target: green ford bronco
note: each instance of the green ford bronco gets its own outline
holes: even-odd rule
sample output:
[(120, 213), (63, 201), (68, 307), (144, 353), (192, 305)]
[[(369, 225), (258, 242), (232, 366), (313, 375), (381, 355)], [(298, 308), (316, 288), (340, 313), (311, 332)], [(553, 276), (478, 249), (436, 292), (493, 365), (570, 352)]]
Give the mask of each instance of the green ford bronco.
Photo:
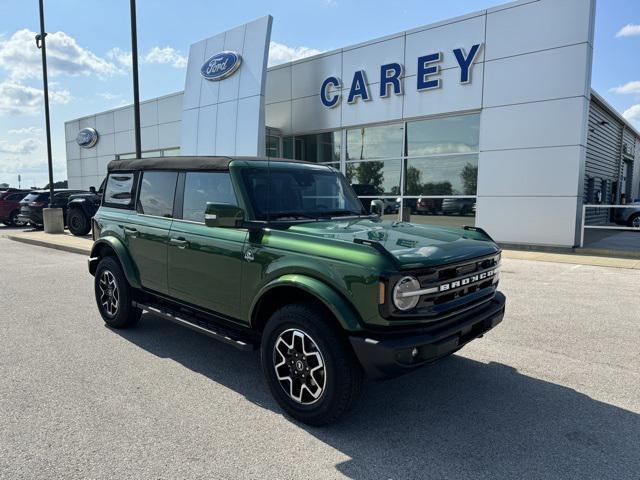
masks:
[(328, 166), (293, 161), (216, 157), (169, 157), (165, 158), (111, 161), (100, 208), (93, 219), (94, 242), (89, 261), (89, 271), (95, 278), (95, 294), (99, 312), (108, 326), (119, 329), (137, 324), (143, 310), (198, 331), (241, 349), (261, 349), (262, 367), (272, 393), (285, 412), (303, 422), (314, 425), (330, 424), (348, 410), (359, 396), (364, 375), (378, 379), (404, 373), (449, 355), (497, 325), (504, 316), (505, 297), (497, 291), (501, 250), (481, 228), (448, 228), (382, 220), (366, 211), (342, 174)]

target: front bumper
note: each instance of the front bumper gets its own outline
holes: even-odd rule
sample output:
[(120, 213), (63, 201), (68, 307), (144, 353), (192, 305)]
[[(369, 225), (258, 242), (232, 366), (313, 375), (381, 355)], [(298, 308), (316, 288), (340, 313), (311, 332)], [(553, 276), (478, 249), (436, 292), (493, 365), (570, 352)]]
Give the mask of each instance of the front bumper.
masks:
[[(435, 326), (429, 329), (428, 333), (419, 333), (400, 335), (351, 336), (349, 339), (358, 359), (368, 376), (374, 378), (381, 378), (397, 376), (444, 357), (455, 351), (472, 340), (481, 336), (501, 322), (504, 316), (506, 299), (502, 293), (496, 292), (494, 298), (483, 306), (460, 315), (459, 319), (454, 322), (448, 322), (446, 327), (439, 329)], [(418, 355), (411, 355), (415, 348)]]

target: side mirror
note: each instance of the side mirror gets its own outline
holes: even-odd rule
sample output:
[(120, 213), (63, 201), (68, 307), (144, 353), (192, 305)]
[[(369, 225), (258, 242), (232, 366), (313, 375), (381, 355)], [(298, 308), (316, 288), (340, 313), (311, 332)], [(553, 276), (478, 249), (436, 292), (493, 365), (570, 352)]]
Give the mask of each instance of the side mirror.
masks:
[(384, 211), (384, 204), (382, 200), (378, 199), (375, 199), (371, 201), (370, 208), (370, 213), (381, 217)]
[(205, 222), (206, 226), (211, 227), (234, 228), (239, 227), (244, 218), (244, 212), (239, 206), (228, 204), (217, 204), (208, 202), (205, 211)]
[(90, 186), (89, 189), (90, 192), (94, 194), (96, 193), (96, 189), (95, 186)]

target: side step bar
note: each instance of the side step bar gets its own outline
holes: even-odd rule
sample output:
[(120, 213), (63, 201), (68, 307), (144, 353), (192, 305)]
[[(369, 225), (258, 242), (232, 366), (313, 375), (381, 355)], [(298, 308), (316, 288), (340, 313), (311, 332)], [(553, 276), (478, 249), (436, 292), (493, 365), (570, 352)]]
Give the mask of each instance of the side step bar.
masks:
[(253, 342), (241, 340), (233, 337), (231, 332), (215, 326), (209, 322), (205, 322), (200, 319), (186, 315), (182, 312), (178, 314), (172, 310), (162, 307), (149, 305), (134, 301), (133, 304), (136, 307), (170, 321), (211, 337), (222, 342), (233, 346), (241, 350), (248, 351), (254, 351), (257, 347)]

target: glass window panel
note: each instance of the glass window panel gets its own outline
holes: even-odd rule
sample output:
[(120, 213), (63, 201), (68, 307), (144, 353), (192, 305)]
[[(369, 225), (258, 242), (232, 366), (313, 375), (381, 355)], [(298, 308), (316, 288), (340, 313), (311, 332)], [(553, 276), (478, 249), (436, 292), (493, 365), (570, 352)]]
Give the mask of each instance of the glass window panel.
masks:
[(118, 160), (119, 159), (135, 159), (136, 157), (135, 153), (131, 153), (127, 154), (121, 154), (116, 156)]
[(283, 137), (283, 152), (282, 157), (288, 159), (292, 159), (294, 158), (293, 153), (293, 137)]
[(476, 198), (454, 198), (430, 198), (404, 199), (405, 208), (410, 209), (410, 222), (421, 224), (432, 224), (452, 227), (475, 226), (476, 206)]
[(230, 204), (236, 205), (236, 197), (232, 185), (229, 172), (186, 172), (183, 208), (183, 219), (198, 222), (204, 222), (204, 216), (207, 202)]
[(407, 123), (407, 156), (422, 156), (440, 154), (477, 152), (479, 148), (479, 132), (480, 118), (479, 114), (440, 118)]
[(351, 160), (399, 157), (403, 155), (404, 133), (404, 124), (393, 124), (380, 126), (352, 129), (347, 131), (347, 159)]
[(276, 158), (280, 157), (279, 146), (279, 137), (271, 135), (266, 135), (266, 152), (267, 156), (272, 158)]
[(357, 162), (351, 162), (346, 165), (346, 176), (349, 182), (358, 196), (396, 195), (400, 195), (400, 184), (401, 162), (398, 158), (393, 160)]
[(158, 172), (148, 171), (143, 173), (137, 207), (138, 212), (149, 215), (171, 218), (173, 213), (173, 205), (177, 176), (177, 172)]
[(405, 184), (406, 195), (476, 195), (477, 189), (477, 176), (478, 154), (468, 155), (441, 156), (413, 159), (407, 159), (407, 166)]
[(105, 190), (105, 203), (126, 206), (132, 204), (134, 183), (134, 173), (115, 173), (109, 175)]
[(302, 160), (318, 163), (335, 162), (340, 160), (340, 132), (324, 132), (326, 133), (298, 136), (295, 137), (296, 145), (296, 158)]

